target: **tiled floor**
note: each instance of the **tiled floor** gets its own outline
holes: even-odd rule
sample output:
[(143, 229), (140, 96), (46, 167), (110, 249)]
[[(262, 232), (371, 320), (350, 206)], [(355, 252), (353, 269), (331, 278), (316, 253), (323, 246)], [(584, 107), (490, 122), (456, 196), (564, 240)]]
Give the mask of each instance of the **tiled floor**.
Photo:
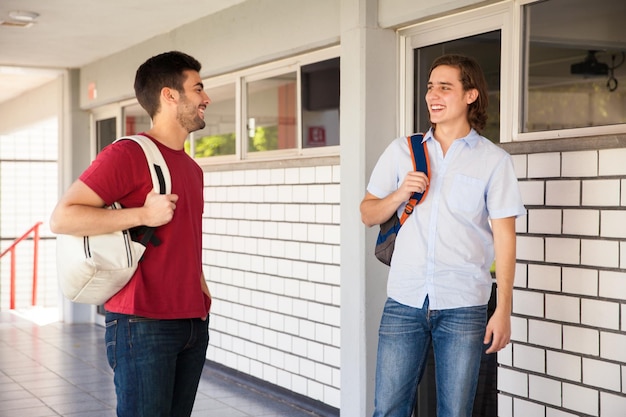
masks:
[[(115, 398), (111, 372), (103, 352), (103, 328), (97, 325), (85, 324), (64, 324), (46, 317), (50, 320), (34, 320), (12, 312), (2, 311), (0, 315), (0, 417), (48, 417), (57, 416), (80, 417), (115, 417)], [(220, 417), (310, 417), (318, 415), (261, 389), (252, 387), (230, 378), (223, 373), (206, 366), (201, 381), (194, 409), (193, 416)]]

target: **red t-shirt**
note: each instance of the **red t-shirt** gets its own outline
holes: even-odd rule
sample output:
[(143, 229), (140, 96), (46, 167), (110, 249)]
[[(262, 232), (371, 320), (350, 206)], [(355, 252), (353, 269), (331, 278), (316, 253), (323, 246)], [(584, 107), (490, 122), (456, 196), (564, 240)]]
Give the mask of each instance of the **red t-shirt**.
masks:
[[(170, 222), (155, 229), (155, 235), (162, 241), (158, 247), (149, 243), (135, 275), (124, 288), (104, 304), (108, 311), (161, 319), (197, 318), (206, 316), (210, 308), (210, 299), (204, 293), (201, 286), (202, 258), (203, 172), (196, 162), (183, 151), (172, 150), (152, 138), (163, 155), (171, 175), (172, 193), (179, 196), (173, 218)], [(143, 207), (147, 193), (153, 188), (149, 168), (140, 145), (130, 140), (123, 140), (107, 146), (81, 175), (80, 179), (103, 199), (107, 205), (118, 202), (124, 207)]]

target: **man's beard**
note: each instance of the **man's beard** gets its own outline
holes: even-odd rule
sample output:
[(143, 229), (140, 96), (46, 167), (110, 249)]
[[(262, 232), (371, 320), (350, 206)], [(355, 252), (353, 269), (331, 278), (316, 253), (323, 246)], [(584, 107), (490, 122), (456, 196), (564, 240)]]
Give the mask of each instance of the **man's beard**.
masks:
[(206, 126), (206, 122), (198, 114), (198, 108), (194, 106), (193, 108), (185, 98), (185, 101), (180, 105), (178, 110), (177, 119), (180, 125), (190, 133), (202, 129)]

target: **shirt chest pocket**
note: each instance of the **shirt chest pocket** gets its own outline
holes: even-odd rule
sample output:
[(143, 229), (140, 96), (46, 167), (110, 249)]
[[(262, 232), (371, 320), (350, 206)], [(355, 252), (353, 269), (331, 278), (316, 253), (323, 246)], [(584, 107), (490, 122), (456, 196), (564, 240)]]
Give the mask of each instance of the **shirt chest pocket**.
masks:
[(474, 213), (484, 209), (485, 201), (485, 195), (484, 197), (486, 182), (480, 179), (467, 176), (460, 174), (456, 174), (452, 183), (449, 196), (449, 205), (452, 211), (464, 213)]

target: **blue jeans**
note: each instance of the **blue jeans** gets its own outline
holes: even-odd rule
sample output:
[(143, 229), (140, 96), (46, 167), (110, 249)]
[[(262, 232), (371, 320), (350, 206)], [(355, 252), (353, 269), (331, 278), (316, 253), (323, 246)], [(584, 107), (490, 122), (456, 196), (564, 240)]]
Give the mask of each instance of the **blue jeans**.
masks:
[(483, 343), (487, 317), (487, 305), (483, 306), (430, 311), (427, 298), (422, 308), (415, 308), (403, 305), (389, 298), (386, 302), (380, 324), (375, 387), (375, 406), (374, 417), (410, 417), (415, 403), (416, 389), (424, 373), (429, 350), (432, 344), (435, 360), (437, 407), (437, 417), (471, 417), (478, 378), (482, 352), (486, 348)]
[(114, 378), (117, 400), (117, 417), (187, 417), (191, 415), (200, 378), (206, 358), (206, 351), (208, 344), (208, 320), (194, 319), (160, 320), (107, 312), (105, 316), (106, 327), (105, 338), (108, 363), (114, 371)]

